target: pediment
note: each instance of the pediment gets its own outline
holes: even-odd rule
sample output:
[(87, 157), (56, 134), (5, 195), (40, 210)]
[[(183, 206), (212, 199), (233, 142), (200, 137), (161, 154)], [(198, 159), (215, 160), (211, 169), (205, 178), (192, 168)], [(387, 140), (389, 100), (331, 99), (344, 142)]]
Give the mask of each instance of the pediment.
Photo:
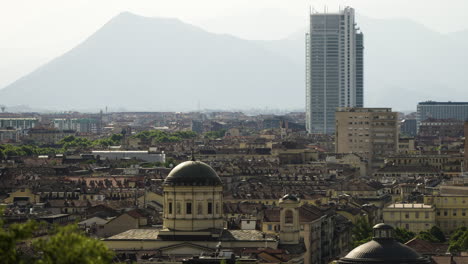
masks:
[(191, 243), (185, 242), (183, 243), (177, 244), (165, 247), (163, 247), (159, 249), (162, 253), (164, 255), (198, 255), (210, 253), (214, 252), (215, 250), (211, 248)]

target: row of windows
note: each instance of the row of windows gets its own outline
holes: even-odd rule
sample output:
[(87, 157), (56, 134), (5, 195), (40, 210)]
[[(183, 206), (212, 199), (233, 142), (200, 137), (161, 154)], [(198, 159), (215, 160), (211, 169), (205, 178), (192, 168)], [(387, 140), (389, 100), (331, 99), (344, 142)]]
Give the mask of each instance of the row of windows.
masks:
[[(404, 218), (409, 219), (410, 217), (410, 212), (405, 212), (404, 214)], [(420, 217), (420, 212), (414, 212), (414, 214), (415, 218), (419, 219)], [(424, 218), (427, 219), (428, 219), (430, 215), (429, 216), (429, 212), (424, 212)], [(390, 216), (393, 220), (395, 217), (395, 212), (391, 212), (390, 215)]]
[[(185, 205), (185, 214), (191, 215), (193, 213), (192, 202), (186, 202)], [(213, 203), (211, 202), (207, 202), (206, 205), (206, 213), (209, 214), (213, 214)], [(197, 214), (199, 215), (203, 215), (203, 204), (202, 202), (198, 202), (197, 210)], [(181, 203), (177, 201), (175, 208), (175, 213), (177, 214), (181, 214), (182, 212)], [(169, 202), (168, 205), (168, 214), (173, 214), (173, 202)], [(219, 214), (220, 208), (219, 203), (215, 203), (215, 214)]]
[[(453, 209), (452, 212), (452, 216), (457, 216), (457, 209)], [(443, 216), (449, 216), (449, 214), (448, 210), (444, 210), (443, 212)], [(461, 213), (461, 216), (466, 216), (466, 211), (464, 208)], [(439, 210), (437, 210), (437, 216), (441, 216), (441, 211)]]

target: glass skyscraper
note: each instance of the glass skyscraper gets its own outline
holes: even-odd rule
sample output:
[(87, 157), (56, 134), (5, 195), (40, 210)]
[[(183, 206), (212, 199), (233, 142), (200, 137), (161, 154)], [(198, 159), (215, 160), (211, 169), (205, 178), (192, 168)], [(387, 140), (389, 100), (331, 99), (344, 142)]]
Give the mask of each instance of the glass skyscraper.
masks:
[(311, 13), (310, 18), (310, 29), (306, 36), (306, 127), (309, 133), (317, 133), (332, 134), (335, 130), (335, 112), (338, 107), (363, 107), (363, 35), (356, 26), (355, 21), (354, 8), (347, 7), (337, 13)]

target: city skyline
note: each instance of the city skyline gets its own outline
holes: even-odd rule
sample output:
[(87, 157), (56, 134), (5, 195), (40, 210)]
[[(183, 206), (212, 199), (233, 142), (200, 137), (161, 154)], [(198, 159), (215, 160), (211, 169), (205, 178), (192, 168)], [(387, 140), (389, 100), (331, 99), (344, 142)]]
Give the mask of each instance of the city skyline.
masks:
[[(110, 3), (103, 1), (98, 4), (81, 1), (72, 1), (65, 4), (55, 1), (42, 1), (36, 6), (30, 3), (26, 6), (19, 1), (18, 4), (10, 4), (4, 8), (1, 18), (6, 23), (0, 23), (0, 31), (4, 33), (0, 38), (3, 44), (0, 56), (4, 59), (0, 63), (0, 91), (9, 84), (70, 49), (74, 45), (82, 41), (111, 18), (120, 12), (128, 11), (145, 16), (156, 17), (175, 17), (208, 31), (220, 34), (228, 34), (246, 39), (281, 39), (287, 36), (298, 35), (303, 43), (304, 21), (308, 15), (310, 7), (320, 12), (327, 6), (330, 12), (336, 12), (338, 8), (348, 5), (353, 6), (361, 16), (378, 18), (368, 22), (373, 23), (389, 19), (403, 18), (407, 21), (415, 21), (414, 25), (405, 25), (413, 28), (417, 24), (423, 29), (428, 29), (443, 33), (460, 31), (461, 36), (466, 24), (460, 14), (466, 4), (462, 1), (452, 1), (450, 6), (439, 6), (437, 1), (412, 1), (408, 3), (400, 1), (328, 1), (302, 1), (287, 5), (281, 1), (255, 2), (247, 7), (247, 1), (237, 1), (234, 5), (231, 1), (217, 2), (208, 9), (202, 9), (200, 5), (192, 8), (188, 2), (179, 9), (181, 1), (169, 4), (162, 1), (157, 3), (143, 1), (138, 4), (132, 4), (116, 1)], [(408, 90), (418, 89), (420, 94), (419, 101), (430, 100), (440, 101), (451, 100), (447, 95), (424, 91), (412, 80), (403, 80), (387, 84), (383, 87), (408, 86)], [(365, 78), (371, 83), (366, 86), (374, 88), (366, 90), (367, 106), (376, 107), (380, 105), (388, 89), (383, 89), (376, 80), (381, 78)], [(421, 83), (421, 87), (426, 87), (443, 89), (449, 88), (456, 92), (463, 75), (450, 71), (453, 76), (442, 81)], [(415, 111), (417, 101), (413, 100), (411, 104), (402, 100), (387, 106), (399, 111)], [(368, 77), (382, 66), (373, 64), (371, 70), (366, 72)], [(288, 109), (298, 109), (304, 105), (300, 102)], [(79, 16), (86, 13), (88, 18), (84, 24)], [(426, 36), (432, 39), (426, 32), (421, 32), (419, 38)], [(436, 16), (445, 18), (436, 21), (431, 18)], [(413, 79), (420, 78), (419, 73), (415, 72)], [(367, 50), (371, 55), (375, 57), (375, 51)], [(419, 12), (421, 5), (424, 5), (424, 12)], [(456, 37), (447, 34), (447, 40)], [(263, 19), (256, 19), (259, 15), (264, 15)], [(451, 46), (440, 50), (452, 50)], [(378, 60), (383, 61), (384, 56), (379, 56)], [(54, 23), (62, 18), (62, 23)], [(207, 108), (217, 108), (208, 104)], [(81, 111), (86, 108), (73, 108)], [(33, 41), (26, 38), (35, 37)], [(238, 20), (242, 23), (231, 23)], [(398, 23), (404, 20), (396, 19)], [(284, 44), (273, 44), (279, 46)], [(425, 71), (423, 66), (421, 72)], [(40, 25), (39, 29), (34, 28)]]

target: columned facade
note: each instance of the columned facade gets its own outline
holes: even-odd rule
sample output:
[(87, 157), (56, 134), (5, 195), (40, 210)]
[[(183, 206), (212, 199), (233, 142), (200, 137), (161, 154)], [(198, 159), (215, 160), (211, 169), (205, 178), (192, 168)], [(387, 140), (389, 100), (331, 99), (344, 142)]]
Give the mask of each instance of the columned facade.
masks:
[(224, 225), (222, 207), (222, 186), (164, 186), (164, 213), (163, 226), (171, 230), (186, 231), (197, 231), (211, 229), (223, 229)]

